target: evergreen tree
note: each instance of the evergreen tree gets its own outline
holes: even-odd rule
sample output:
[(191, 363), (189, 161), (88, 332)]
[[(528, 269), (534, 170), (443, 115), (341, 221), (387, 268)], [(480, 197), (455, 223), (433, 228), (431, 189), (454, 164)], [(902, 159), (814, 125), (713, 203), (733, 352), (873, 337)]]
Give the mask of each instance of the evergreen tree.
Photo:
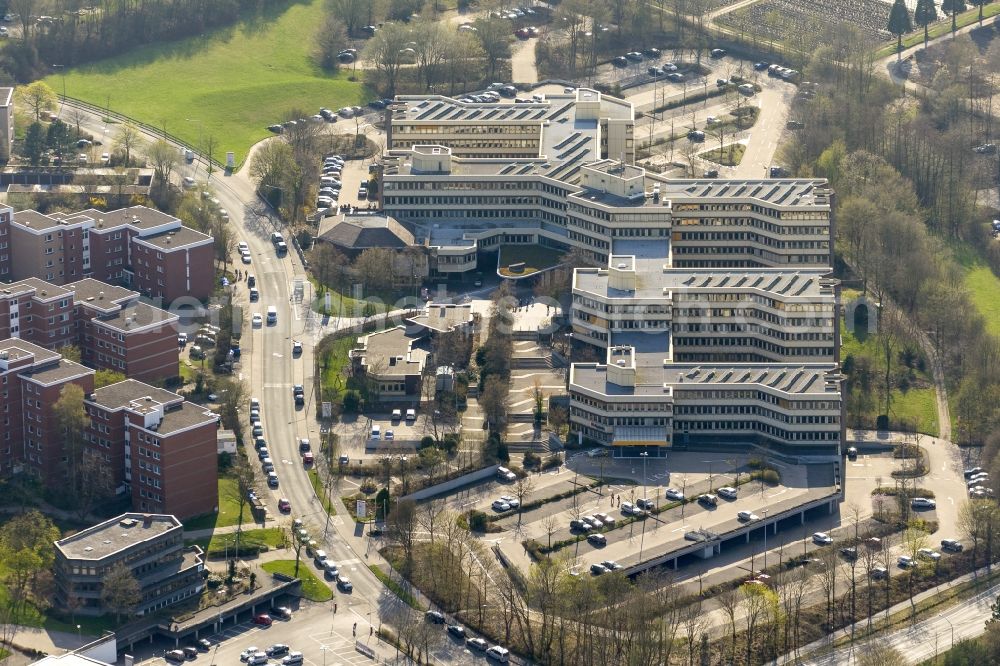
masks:
[(40, 162), (45, 149), (46, 141), (46, 133), (41, 123), (35, 120), (27, 129), (23, 149), (24, 155), (32, 166), (38, 166)]
[(924, 29), (924, 45), (926, 49), (929, 38), (928, 30), (930, 24), (937, 20), (938, 16), (936, 6), (934, 0), (918, 0), (914, 12), (914, 21)]
[(951, 30), (953, 37), (957, 30), (957, 14), (965, 10), (966, 8), (965, 0), (943, 0), (941, 4), (942, 11), (951, 15), (952, 23), (952, 28)]
[(992, 0), (969, 0), (971, 4), (978, 6), (979, 10), (978, 15), (978, 21), (981, 27), (984, 17), (984, 8), (985, 4), (992, 2)]
[(888, 31), (897, 36), (897, 56), (899, 59), (902, 47), (901, 44), (902, 35), (912, 31), (913, 27), (909, 12), (903, 0), (895, 0), (890, 12), (888, 22)]

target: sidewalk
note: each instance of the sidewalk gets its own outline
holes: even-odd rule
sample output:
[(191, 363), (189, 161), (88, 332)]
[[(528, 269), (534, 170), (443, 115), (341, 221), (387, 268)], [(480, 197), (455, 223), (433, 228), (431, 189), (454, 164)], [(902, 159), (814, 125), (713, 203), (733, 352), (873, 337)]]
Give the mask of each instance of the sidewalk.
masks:
[[(790, 663), (801, 663), (805, 656), (831, 646), (833, 642), (850, 636), (854, 634), (863, 634), (869, 621), (865, 619), (841, 629), (801, 648), (795, 653), (789, 653), (769, 663), (773, 666)], [(985, 575), (988, 570), (986, 566), (913, 596), (913, 604), (917, 604), (957, 585)], [(892, 615), (910, 609), (911, 601), (907, 599), (892, 606), (887, 611), (883, 610), (872, 617), (874, 623), (880, 616)], [(939, 613), (936, 612), (929, 616), (925, 617), (924, 621)], [(994, 585), (990, 590), (997, 590), (1000, 586)], [(903, 627), (899, 624), (897, 628)], [(999, 570), (995, 565), (994, 569)]]

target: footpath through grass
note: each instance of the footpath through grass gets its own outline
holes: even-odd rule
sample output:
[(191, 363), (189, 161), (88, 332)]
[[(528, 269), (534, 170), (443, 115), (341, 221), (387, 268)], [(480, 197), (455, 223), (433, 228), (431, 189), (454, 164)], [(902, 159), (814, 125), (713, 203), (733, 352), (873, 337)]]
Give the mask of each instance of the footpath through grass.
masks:
[[(298, 577), (302, 583), (302, 591), (304, 596), (311, 601), (318, 602), (328, 601), (333, 597), (333, 593), (327, 585), (315, 575), (310, 568), (308, 558), (303, 558), (299, 564)], [(295, 576), (295, 560), (275, 560), (261, 565), (264, 570), (270, 573), (280, 573), (289, 576)]]
[(348, 81), (348, 70), (331, 77), (314, 65), (309, 56), (317, 29), (323, 22), (325, 0), (311, 0), (268, 14), (257, 21), (239, 24), (175, 42), (139, 48), (126, 54), (49, 76), (46, 81), (53, 89), (82, 100), (116, 111), (166, 130), (200, 149), (209, 135), (215, 138), (214, 158), (221, 161), (227, 151), (235, 151), (237, 163), (242, 162), (253, 143), (270, 135), (265, 126), (285, 120), (284, 115), (295, 107), (310, 115), (323, 106), (333, 108), (358, 104), (362, 98), (362, 84)]

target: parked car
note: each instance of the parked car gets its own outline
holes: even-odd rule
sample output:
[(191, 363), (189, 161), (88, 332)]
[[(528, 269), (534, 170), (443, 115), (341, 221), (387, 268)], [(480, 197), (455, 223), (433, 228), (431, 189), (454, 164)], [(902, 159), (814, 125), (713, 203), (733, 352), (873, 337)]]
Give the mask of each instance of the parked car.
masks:
[(932, 499), (921, 497), (916, 497), (911, 500), (911, 507), (916, 509), (919, 508), (923, 508), (932, 509), (936, 507), (936, 501)]
[(607, 573), (608, 569), (601, 564), (596, 563), (591, 565), (590, 570), (591, 574), (597, 576)]
[(937, 552), (930, 548), (922, 548), (917, 551), (917, 556), (923, 559), (927, 559), (933, 561), (938, 561), (941, 557), (941, 553)]
[(875, 580), (882, 580), (888, 578), (888, 571), (885, 567), (881, 566), (877, 566), (872, 569), (870, 573), (870, 577)]
[(349, 593), (353, 590), (353, 585), (349, 578), (343, 574), (338, 574), (336, 578), (336, 582), (338, 589), (344, 592)]
[(466, 640), (466, 646), (477, 651), (484, 652), (490, 647), (485, 639), (478, 637), (473, 637)]
[(286, 606), (282, 606), (272, 609), (271, 613), (276, 617), (283, 619), (291, 619), (292, 615), (292, 612), (290, 608)]
[(724, 57), (728, 52), (724, 49), (720, 48), (716, 48), (711, 50), (710, 54), (712, 58), (720, 58)]
[(443, 624), (447, 621), (444, 615), (438, 611), (434, 610), (428, 610), (425, 614), (425, 618), (429, 621), (435, 624)]
[(603, 534), (595, 533), (588, 535), (587, 540), (592, 544), (596, 546), (607, 546), (607, 537)]
[(501, 663), (509, 663), (509, 650), (500, 646), (491, 646), (486, 652), (487, 657)]
[(164, 660), (172, 662), (184, 662), (186, 658), (182, 650), (172, 650), (164, 653)]
[(747, 522), (757, 520), (759, 520), (759, 516), (751, 511), (744, 510), (737, 513), (738, 520)]
[(609, 571), (616, 571), (624, 569), (623, 565), (620, 564), (613, 560), (606, 560), (601, 562), (601, 565), (605, 567)]
[(840, 554), (846, 559), (851, 560), (857, 560), (858, 552), (856, 547), (844, 547), (839, 550)]
[(615, 66), (621, 67), (625, 67), (629, 64), (629, 60), (623, 56), (619, 56), (612, 59), (611, 63)]
[(945, 550), (955, 552), (961, 552), (963, 549), (963, 545), (960, 541), (953, 539), (945, 539), (940, 542), (942, 550)]
[(833, 543), (833, 538), (828, 534), (824, 532), (817, 532), (812, 535), (812, 539), (815, 544), (820, 545), (828, 545)]
[(737, 489), (732, 487), (725, 486), (718, 489), (717, 490), (718, 495), (726, 499), (733, 500), (737, 499), (738, 494)]
[(281, 498), (278, 503), (278, 507), (280, 512), (287, 513), (291, 511), (291, 506), (290, 501), (286, 498)]
[(847, 458), (852, 461), (857, 459), (858, 455), (858, 449), (852, 446), (847, 449)]
[(718, 497), (712, 494), (707, 493), (699, 496), (696, 500), (701, 504), (714, 507), (718, 504)]
[(259, 614), (253, 617), (252, 623), (257, 625), (268, 626), (272, 626), (273, 622), (272, 618), (267, 614)]
[(676, 501), (680, 501), (684, 499), (684, 494), (679, 490), (675, 488), (669, 488), (665, 491), (665, 495), (668, 499)]
[(900, 568), (910, 568), (916, 566), (916, 562), (913, 558), (909, 556), (904, 555), (898, 557), (897, 563)]
[(271, 657), (282, 656), (288, 653), (290, 649), (288, 645), (279, 643), (276, 643), (265, 650), (266, 654)]
[(455, 637), (460, 639), (464, 639), (466, 634), (464, 627), (456, 624), (452, 624), (447, 626), (447, 632), (451, 635)]
[(501, 512), (509, 511), (511, 508), (509, 504), (499, 499), (498, 499), (493, 502), (491, 506), (494, 511)]

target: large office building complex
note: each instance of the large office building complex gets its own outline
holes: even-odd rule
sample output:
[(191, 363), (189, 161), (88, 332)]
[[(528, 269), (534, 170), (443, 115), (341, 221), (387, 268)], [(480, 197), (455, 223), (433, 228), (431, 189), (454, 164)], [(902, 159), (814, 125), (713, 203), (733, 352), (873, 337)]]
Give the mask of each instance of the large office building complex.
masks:
[(483, 258), (504, 245), (541, 245), (560, 252), (576, 248), (607, 268), (577, 269), (573, 279), (571, 320), (573, 340), (597, 353), (600, 363), (573, 363), (569, 379), (571, 428), (578, 439), (615, 447), (624, 454), (688, 446), (745, 449), (756, 446), (821, 457), (838, 453), (843, 431), (838, 329), (839, 286), (831, 277), (832, 255), (831, 192), (823, 179), (669, 179), (634, 166), (633, 111), (630, 104), (581, 88), (524, 104), (472, 103), (439, 97), (397, 98), (381, 190), (384, 212), (413, 231), (414, 243), (427, 249), (432, 276), (443, 277), (484, 269)]

